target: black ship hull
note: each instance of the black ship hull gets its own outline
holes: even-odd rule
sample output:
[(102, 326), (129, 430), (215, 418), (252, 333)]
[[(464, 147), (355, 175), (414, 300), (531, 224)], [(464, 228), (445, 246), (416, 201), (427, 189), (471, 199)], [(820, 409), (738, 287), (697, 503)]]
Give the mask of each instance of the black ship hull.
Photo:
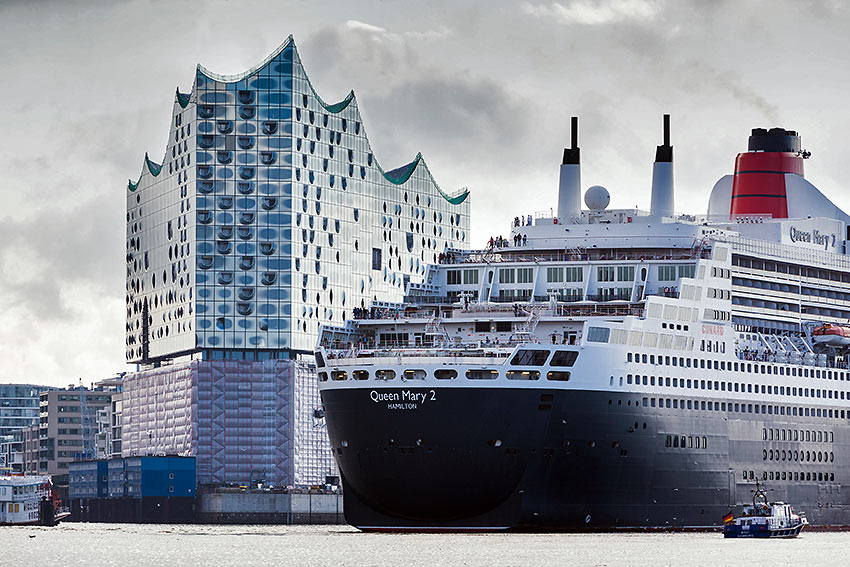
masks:
[[(850, 525), (850, 518), (840, 492), (848, 478), (838, 456), (846, 457), (847, 426), (830, 420), (746, 414), (744, 418), (724, 412), (661, 408), (645, 407), (639, 394), (550, 389), (467, 388), (327, 389), (322, 392), (330, 440), (343, 479), (345, 517), (350, 524), (363, 529), (412, 530), (583, 530), (626, 528), (676, 528), (717, 526), (731, 506), (750, 499), (750, 471), (760, 478), (767, 471), (777, 471), (771, 498), (791, 502), (806, 512), (813, 524)], [(763, 429), (814, 427), (833, 430), (835, 462), (814, 464), (794, 462), (765, 463)], [(792, 480), (794, 471), (814, 474), (815, 481)]]

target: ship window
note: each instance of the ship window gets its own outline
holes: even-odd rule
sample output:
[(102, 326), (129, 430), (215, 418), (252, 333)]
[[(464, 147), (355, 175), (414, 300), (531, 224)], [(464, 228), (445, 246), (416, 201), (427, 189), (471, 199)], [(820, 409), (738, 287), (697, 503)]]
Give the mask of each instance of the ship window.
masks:
[(424, 380), (426, 376), (426, 371), (419, 369), (408, 369), (403, 371), (402, 378), (404, 380)]
[(452, 369), (438, 369), (434, 371), (434, 378), (442, 380), (449, 380), (457, 378), (457, 371)]
[(509, 370), (506, 374), (507, 379), (512, 380), (538, 380), (540, 376), (540, 372), (535, 370)]
[(679, 446), (679, 439), (678, 434), (677, 436), (673, 436), (673, 447), (678, 448)]
[(368, 380), (370, 376), (369, 377), (369, 372), (366, 370), (354, 370), (352, 373), (353, 379), (358, 380)]
[(331, 376), (332, 380), (338, 381), (342, 381), (347, 380), (347, 372), (338, 370), (337, 371), (333, 371), (331, 372)]
[(589, 342), (608, 343), (610, 335), (610, 328), (606, 327), (589, 327), (588, 331), (587, 340)]
[(489, 332), (491, 328), (490, 322), (486, 321), (475, 321), (475, 332)]
[(498, 371), (491, 369), (471, 369), (466, 371), (466, 375), (467, 379), (474, 380), (495, 380), (498, 376)]
[(547, 380), (556, 381), (569, 381), (571, 372), (567, 371), (549, 371), (547, 374)]
[(551, 366), (573, 366), (578, 356), (578, 351), (572, 351), (560, 350), (555, 352), (550, 363)]
[(540, 366), (544, 365), (549, 354), (549, 351), (543, 350), (519, 350), (512, 360), (510, 365), (517, 366)]
[(375, 371), (376, 379), (383, 380), (391, 380), (395, 379), (396, 374), (394, 370), (390, 369), (381, 369)]

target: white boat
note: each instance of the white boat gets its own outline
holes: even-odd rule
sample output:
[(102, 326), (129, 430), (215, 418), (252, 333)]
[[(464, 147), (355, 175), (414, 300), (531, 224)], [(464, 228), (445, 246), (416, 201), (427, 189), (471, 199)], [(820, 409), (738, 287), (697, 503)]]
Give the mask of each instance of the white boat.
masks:
[(0, 525), (42, 525), (53, 526), (71, 514), (67, 511), (59, 509), (57, 503), (49, 476), (42, 475), (26, 476), (0, 476)]

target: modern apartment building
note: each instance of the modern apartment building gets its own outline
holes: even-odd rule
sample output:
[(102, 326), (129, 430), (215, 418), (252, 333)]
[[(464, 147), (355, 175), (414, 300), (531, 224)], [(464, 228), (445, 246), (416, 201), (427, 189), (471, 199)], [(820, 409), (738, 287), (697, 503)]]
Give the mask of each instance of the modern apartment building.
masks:
[(11, 435), (22, 428), (37, 423), (39, 416), (39, 392), (50, 389), (42, 386), (27, 384), (0, 384), (0, 437)]

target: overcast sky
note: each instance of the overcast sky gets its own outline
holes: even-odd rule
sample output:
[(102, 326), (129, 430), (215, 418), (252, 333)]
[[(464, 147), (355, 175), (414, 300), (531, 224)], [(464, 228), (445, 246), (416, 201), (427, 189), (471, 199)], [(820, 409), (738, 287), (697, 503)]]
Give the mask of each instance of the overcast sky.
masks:
[(586, 0), (358, 2), (180, 2), (176, 1), (62, 2), (0, 1), (0, 381), (63, 385), (94, 381), (131, 368), (124, 365), (124, 226), (126, 181), (139, 175), (145, 151), (158, 162), (165, 148), (175, 87), (190, 91), (196, 63), (222, 75), (241, 72), (260, 62), (292, 33), (316, 90), (327, 101), (338, 101), (354, 88), (375, 155), (387, 169), (409, 162), (419, 150), (446, 193), (467, 185), (472, 193), (473, 246), (480, 246), (494, 233), (506, 234), (512, 217), (556, 207), (557, 175), (563, 146), (569, 143), (569, 116), (580, 116), (583, 185), (602, 184), (610, 190), (613, 207), (648, 207), (652, 159), (661, 137), (661, 114), (671, 113), (676, 173), (676, 210), (704, 214), (711, 185), (733, 169), (735, 154), (746, 149), (749, 128), (778, 126), (799, 130), (811, 155), (805, 175), (844, 210), (850, 210), (850, 193), (845, 188), (847, 143), (850, 136), (850, 12), (843, 2)]

